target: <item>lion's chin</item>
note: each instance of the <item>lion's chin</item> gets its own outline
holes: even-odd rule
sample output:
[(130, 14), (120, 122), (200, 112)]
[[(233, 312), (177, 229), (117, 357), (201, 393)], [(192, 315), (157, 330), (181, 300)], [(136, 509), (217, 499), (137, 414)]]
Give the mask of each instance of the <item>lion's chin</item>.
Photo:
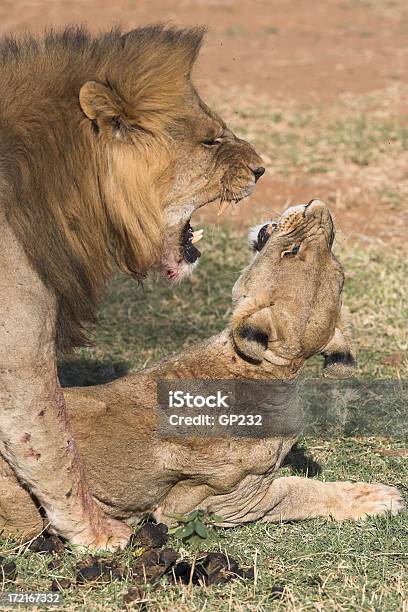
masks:
[(203, 238), (203, 230), (194, 231), (190, 224), (191, 217), (181, 226), (175, 237), (173, 233), (173, 243), (168, 242), (160, 263), (160, 268), (163, 275), (169, 280), (173, 282), (179, 282), (191, 274), (197, 264), (201, 254), (195, 244)]
[(184, 279), (191, 275), (198, 262), (190, 263), (183, 260), (178, 262), (174, 261), (163, 261), (161, 264), (161, 270), (163, 275), (170, 281), (174, 283), (180, 282)]

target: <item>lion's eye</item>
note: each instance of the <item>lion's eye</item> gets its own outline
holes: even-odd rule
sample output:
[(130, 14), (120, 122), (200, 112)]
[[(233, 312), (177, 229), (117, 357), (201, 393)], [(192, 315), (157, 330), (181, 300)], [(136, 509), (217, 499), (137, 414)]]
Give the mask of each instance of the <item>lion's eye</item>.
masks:
[(213, 146), (217, 146), (221, 144), (222, 144), (222, 142), (221, 138), (216, 138), (218, 139), (205, 139), (201, 141), (201, 145), (202, 144), (205, 146), (211, 147)]

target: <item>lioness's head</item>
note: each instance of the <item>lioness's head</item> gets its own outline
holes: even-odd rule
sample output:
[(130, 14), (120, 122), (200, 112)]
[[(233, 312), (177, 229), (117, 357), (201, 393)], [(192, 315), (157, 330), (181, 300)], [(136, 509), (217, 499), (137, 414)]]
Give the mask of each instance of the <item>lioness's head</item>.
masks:
[(324, 351), (330, 341), (342, 332), (337, 328), (342, 302), (343, 276), (342, 266), (332, 253), (334, 234), (333, 222), (327, 205), (315, 199), (307, 205), (299, 205), (286, 210), (279, 219), (256, 227), (250, 234), (250, 244), (255, 257), (239, 278), (233, 289), (235, 308), (232, 324), (232, 334), (236, 348), (240, 355), (252, 362), (261, 362), (264, 358), (277, 365), (287, 365), (297, 360), (302, 361), (313, 354)]
[(202, 41), (203, 30), (198, 28), (183, 30), (155, 26), (136, 30), (122, 36), (113, 64), (100, 66), (92, 80), (83, 83), (79, 97), (81, 108), (89, 124), (84, 126), (99, 158), (99, 184), (109, 214), (118, 263), (126, 271), (141, 275), (154, 263), (158, 263), (167, 277), (176, 281), (190, 272), (200, 253), (195, 244), (203, 234), (194, 231), (189, 222), (194, 211), (206, 204), (219, 199), (223, 208), (225, 202), (237, 202), (251, 193), (257, 181), (264, 172), (262, 161), (250, 144), (236, 137), (217, 114), (211, 111), (200, 98), (191, 81), (191, 71)]

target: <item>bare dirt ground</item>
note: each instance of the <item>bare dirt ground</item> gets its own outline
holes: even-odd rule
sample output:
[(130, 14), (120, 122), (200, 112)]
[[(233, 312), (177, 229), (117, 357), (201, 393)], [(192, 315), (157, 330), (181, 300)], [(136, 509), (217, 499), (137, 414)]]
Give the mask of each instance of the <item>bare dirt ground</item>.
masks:
[[(265, 160), (268, 171), (250, 201), (221, 221), (244, 227), (289, 203), (301, 202), (316, 197), (328, 200), (336, 213), (337, 223), (347, 235), (382, 243), (403, 243), (408, 223), (408, 207), (403, 196), (408, 195), (408, 146), (398, 150), (384, 145), (402, 141), (400, 132), (390, 139), (389, 129), (384, 129), (373, 139), (370, 131), (382, 126), (404, 128), (408, 123), (408, 4), (403, 0), (247, 0), (131, 0), (116, 2), (109, 0), (0, 0), (0, 33), (31, 31), (38, 33), (49, 27), (57, 27), (70, 23), (84, 23), (94, 31), (120, 24), (127, 29), (140, 25), (159, 21), (185, 25), (205, 23), (209, 31), (195, 74), (200, 91), (221, 109), (235, 129), (254, 141)], [(293, 147), (302, 152), (305, 160), (320, 150), (320, 161), (326, 160), (324, 169), (294, 160)], [(370, 159), (356, 159), (346, 153), (355, 145), (370, 148)], [(363, 131), (359, 136), (357, 124), (354, 142), (350, 144), (348, 134), (356, 120), (364, 121)], [(333, 133), (329, 151), (320, 149), (326, 133)], [(311, 109), (315, 112), (299, 127), (297, 119)], [(287, 150), (285, 133), (291, 133), (295, 141), (291, 150)], [(204, 220), (216, 219), (214, 206), (203, 214)], [(335, 133), (339, 122), (343, 121), (340, 136)], [(276, 122), (277, 107), (284, 120)], [(265, 145), (265, 136), (269, 133), (273, 141)], [(349, 117), (351, 125), (344, 124), (344, 116)], [(259, 102), (264, 110), (259, 118)], [(372, 118), (367, 129), (366, 117)], [(340, 156), (332, 152), (343, 151)]]

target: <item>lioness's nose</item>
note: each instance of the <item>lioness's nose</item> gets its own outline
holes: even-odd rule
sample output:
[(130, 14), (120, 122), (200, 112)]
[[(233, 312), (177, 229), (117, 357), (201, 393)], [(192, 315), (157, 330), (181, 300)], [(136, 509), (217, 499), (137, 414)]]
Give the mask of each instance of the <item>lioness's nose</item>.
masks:
[(264, 174), (265, 170), (265, 168), (263, 167), (258, 167), (254, 168), (251, 168), (255, 178), (255, 182), (257, 182), (262, 175)]

